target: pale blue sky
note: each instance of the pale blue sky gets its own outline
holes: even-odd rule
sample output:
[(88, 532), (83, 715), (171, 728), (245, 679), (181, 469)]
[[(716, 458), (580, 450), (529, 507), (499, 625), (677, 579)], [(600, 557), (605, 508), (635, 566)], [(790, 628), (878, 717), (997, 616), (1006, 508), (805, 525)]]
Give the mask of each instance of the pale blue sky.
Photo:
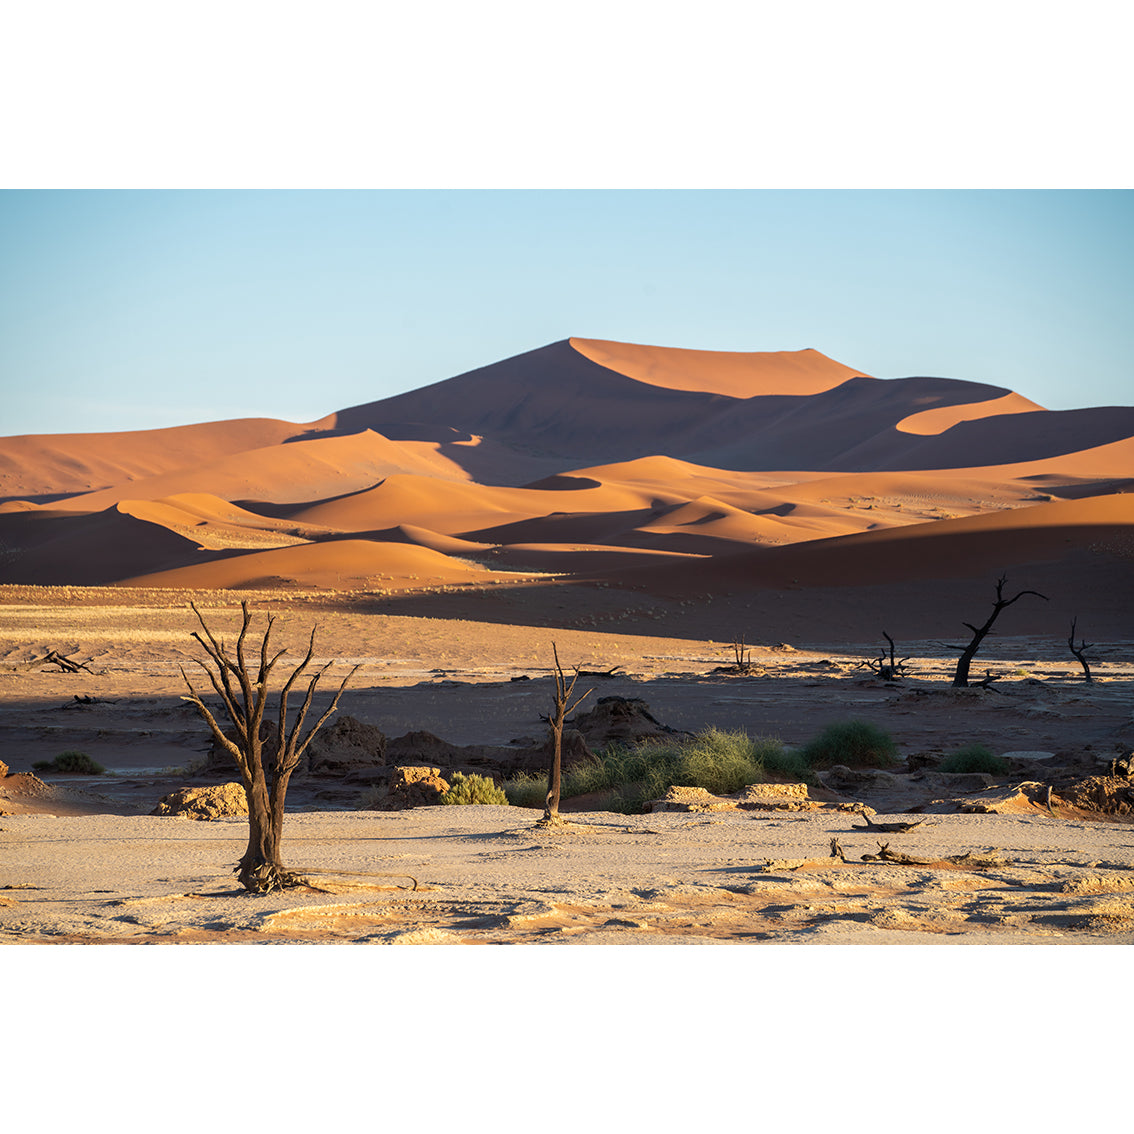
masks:
[(623, 190), (285, 191), (7, 191), (0, 193), (0, 434), (136, 429), (242, 416), (270, 416), (299, 421), (417, 387), (572, 335), (709, 350), (768, 351), (813, 348), (878, 377), (936, 375), (1005, 385), (1051, 409), (1134, 402), (1134, 192), (1128, 191)]

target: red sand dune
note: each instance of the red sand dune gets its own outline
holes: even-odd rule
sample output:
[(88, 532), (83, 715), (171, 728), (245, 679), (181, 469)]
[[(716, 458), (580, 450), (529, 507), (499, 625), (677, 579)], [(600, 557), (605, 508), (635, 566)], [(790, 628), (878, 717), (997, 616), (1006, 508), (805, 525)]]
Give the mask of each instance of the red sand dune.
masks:
[[(998, 386), (940, 378), (875, 379), (812, 350), (742, 354), (570, 339), (398, 396), (333, 413), (306, 426), (260, 418), (133, 433), (0, 438), (0, 531), (0, 583), (143, 583), (156, 586), (238, 587), (268, 580), (331, 588), (397, 590), (515, 583), (515, 569), (689, 593), (795, 587), (823, 590), (987, 574), (1020, 564), (1074, 564), (1080, 574), (1105, 560), (1120, 578), (1130, 556), (1134, 497), (1118, 494), (1134, 485), (1134, 408), (1114, 407), (1052, 412)], [(1067, 588), (1092, 586), (1071, 573)], [(1113, 605), (1126, 601), (1109, 582)]]
[(27, 435), (0, 439), (0, 499), (81, 493), (221, 459), (229, 454), (255, 448), (280, 445), (299, 431), (294, 424), (271, 419), (243, 419), (146, 431), (101, 434)]
[(69, 499), (67, 507), (97, 510), (127, 498), (159, 498), (189, 493), (204, 493), (230, 500), (293, 503), (312, 501), (359, 490), (390, 474), (408, 473), (437, 477), (464, 477), (463, 470), (436, 454), (435, 448), (396, 443), (368, 430), (356, 435), (305, 440), (242, 451), (199, 465), (190, 465)]
[(726, 580), (749, 580), (768, 585), (853, 586), (897, 580), (927, 580), (986, 574), (1015, 565), (1047, 562), (1065, 556), (1070, 548), (1086, 548), (1128, 560), (1134, 570), (1134, 496), (1124, 495), (1055, 502), (956, 519), (883, 529), (773, 549), (761, 549), (719, 558), (700, 575), (721, 584)]

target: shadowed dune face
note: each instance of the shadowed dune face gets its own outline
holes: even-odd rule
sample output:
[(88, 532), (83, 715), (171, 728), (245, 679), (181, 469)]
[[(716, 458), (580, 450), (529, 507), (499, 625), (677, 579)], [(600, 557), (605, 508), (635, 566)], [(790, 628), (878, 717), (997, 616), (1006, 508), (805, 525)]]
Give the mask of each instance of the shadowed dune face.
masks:
[(812, 350), (742, 354), (569, 339), (398, 396), (340, 411), (306, 426), (259, 418), (136, 433), (0, 438), (0, 582), (226, 588), (279, 584), (347, 591), (410, 592), (446, 587), (455, 592), (571, 580), (682, 596), (800, 588), (852, 598), (854, 588), (886, 583), (927, 600), (934, 580), (1036, 570), (1074, 589), (1095, 587), (1095, 610), (1128, 605), (1119, 586), (1133, 564), (1134, 407), (1048, 411), (999, 386), (940, 378), (876, 379)]

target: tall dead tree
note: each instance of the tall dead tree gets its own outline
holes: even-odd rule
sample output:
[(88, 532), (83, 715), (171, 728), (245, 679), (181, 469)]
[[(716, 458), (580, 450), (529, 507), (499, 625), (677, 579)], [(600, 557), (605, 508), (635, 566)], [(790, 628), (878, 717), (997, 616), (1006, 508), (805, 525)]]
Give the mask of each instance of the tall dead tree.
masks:
[(588, 691), (572, 701), (574, 690), (580, 674), (578, 666), (574, 667), (574, 675), (568, 684), (559, 660), (556, 647), (553, 642), (553, 652), (555, 660), (555, 695), (552, 715), (548, 719), (552, 753), (543, 821), (552, 822), (559, 820), (559, 808), (561, 786), (562, 736), (566, 716), (580, 705), (593, 690)]
[(309, 677), (304, 702), (291, 726), (288, 722), (288, 696), (311, 662), (314, 652), (315, 626), (312, 631), (306, 656), (285, 681), (279, 696), (276, 736), (267, 740), (262, 730), (271, 671), (287, 651), (283, 648), (270, 657), (270, 639), (274, 618), (270, 613), (258, 651), (258, 666), (253, 674), (244, 650), (252, 618), (246, 602), (242, 602), (243, 621), (233, 657), (211, 631), (194, 603), (189, 603), (204, 632), (191, 635), (204, 649), (212, 664), (195, 659), (205, 672), (235, 732), (235, 739), (228, 736), (181, 668), (190, 695), (181, 697), (195, 706), (217, 741), (233, 758), (239, 768), (248, 806), (250, 841), (235, 870), (243, 887), (252, 892), (260, 893), (302, 884), (303, 880), (285, 869), (279, 856), (286, 794), (291, 774), (316, 733), (337, 708), (339, 699), (356, 667), (345, 676), (329, 708), (304, 735), (301, 731), (321, 676), (329, 669), (331, 662)]
[[(1001, 575), (996, 584), (996, 597), (991, 614), (980, 628), (966, 622), (962, 623), (973, 632), (973, 637), (967, 646), (963, 647), (957, 665), (952, 683), (953, 687), (967, 687), (969, 683), (969, 673), (971, 662), (976, 655), (982, 642), (1003, 610), (1026, 595), (1034, 595), (1047, 601), (1047, 596), (1033, 590), (1022, 590), (1010, 598), (1004, 598), (1004, 587), (1007, 581), (1007, 575)], [(992, 680), (990, 675), (985, 682)]]
[(1084, 670), (1084, 682), (1093, 682), (1088, 662), (1085, 656), (1087, 650), (1094, 648), (1093, 644), (1086, 643), (1083, 638), (1076, 647), (1075, 638), (1077, 623), (1077, 617), (1072, 620), (1068, 643), (1071, 653), (1077, 658)]

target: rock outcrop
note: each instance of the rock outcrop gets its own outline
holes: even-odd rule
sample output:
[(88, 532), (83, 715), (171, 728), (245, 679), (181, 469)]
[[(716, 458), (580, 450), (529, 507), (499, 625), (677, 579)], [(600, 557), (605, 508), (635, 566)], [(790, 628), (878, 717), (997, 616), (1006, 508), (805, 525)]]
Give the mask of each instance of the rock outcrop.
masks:
[(180, 816), (196, 820), (206, 820), (247, 815), (247, 801), (242, 785), (237, 782), (197, 788), (187, 787), (164, 796), (150, 814), (157, 815)]
[(348, 715), (339, 717), (325, 727), (315, 736), (304, 755), (300, 770), (313, 775), (331, 776), (366, 768), (385, 767), (387, 760), (388, 739), (377, 726), (368, 724)]
[(1058, 788), (1057, 801), (1085, 811), (1092, 811), (1108, 815), (1126, 816), (1134, 814), (1134, 779), (1123, 776), (1100, 775), (1085, 778), (1075, 783)]
[(735, 810), (738, 804), (735, 800), (718, 797), (699, 787), (671, 786), (663, 798), (649, 802), (643, 807), (646, 812), (680, 811), (685, 812), (709, 812), (725, 810)]
[(633, 745), (645, 740), (672, 739), (687, 735), (661, 723), (651, 714), (648, 704), (641, 699), (612, 696), (600, 699), (593, 710), (575, 716), (570, 723), (572, 728), (582, 734), (589, 749), (600, 749), (612, 743)]
[(419, 806), (435, 805), (439, 803), (442, 795), (449, 790), (450, 784), (442, 777), (440, 768), (428, 766), (404, 766), (393, 769), (386, 794), (371, 805), (372, 810), (401, 810)]
[(748, 810), (778, 810), (795, 811), (812, 810), (814, 805), (809, 796), (808, 786), (804, 783), (767, 783), (750, 785), (739, 799), (738, 807)]

